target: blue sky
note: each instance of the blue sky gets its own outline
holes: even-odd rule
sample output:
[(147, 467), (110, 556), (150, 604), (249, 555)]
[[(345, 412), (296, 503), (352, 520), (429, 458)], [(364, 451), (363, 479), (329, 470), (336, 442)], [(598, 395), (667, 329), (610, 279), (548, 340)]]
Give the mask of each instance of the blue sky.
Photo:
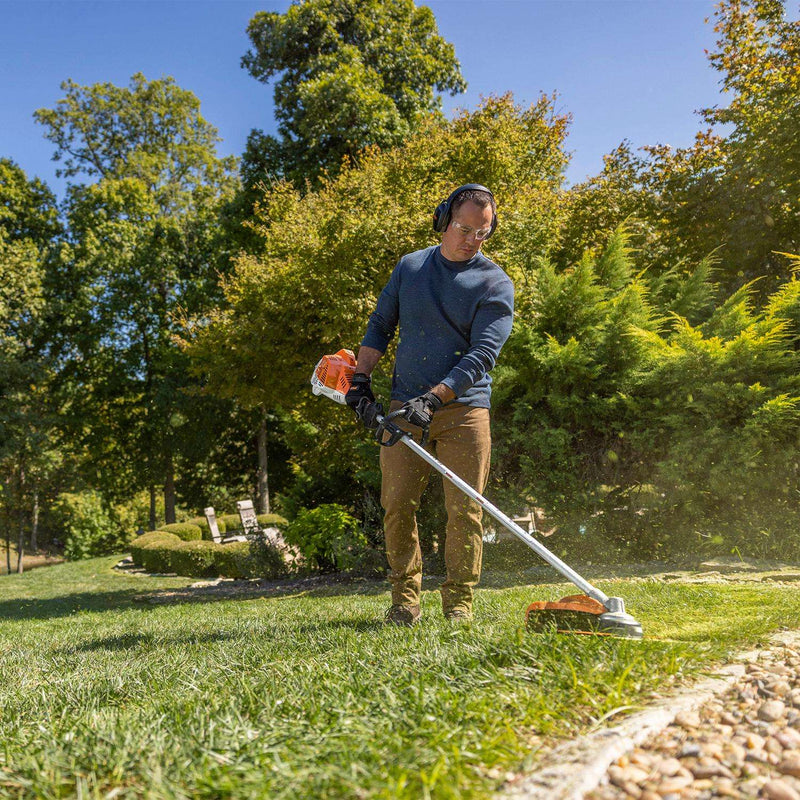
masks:
[[(567, 147), (574, 155), (566, 177), (571, 184), (602, 168), (602, 156), (627, 138), (636, 147), (664, 142), (679, 147), (689, 144), (702, 123), (694, 112), (699, 108), (725, 102), (719, 91), (719, 75), (709, 66), (703, 48), (714, 49), (713, 0), (434, 0), (427, 4), (435, 13), (441, 34), (453, 43), (469, 88), (463, 96), (443, 98), (446, 111), (475, 107), (481, 96), (512, 91), (518, 103), (533, 103), (540, 93), (559, 93), (558, 110), (574, 115)], [(134, 72), (141, 71), (150, 79), (170, 75), (200, 98), (204, 117), (220, 129), (222, 154), (240, 155), (251, 127), (273, 131), (272, 87), (261, 84), (240, 67), (240, 58), (250, 46), (245, 32), (248, 21), (257, 10), (285, 10), (289, 3), (252, 2), (248, 0), (106, 0), (102, 2), (31, 0), (0, 0), (0, 157), (11, 157), (31, 176), (38, 175), (60, 193), (64, 185), (54, 177), (53, 149), (31, 117), (36, 108), (53, 106), (62, 95), (59, 84), (68, 77), (81, 84), (107, 81), (125, 86)]]

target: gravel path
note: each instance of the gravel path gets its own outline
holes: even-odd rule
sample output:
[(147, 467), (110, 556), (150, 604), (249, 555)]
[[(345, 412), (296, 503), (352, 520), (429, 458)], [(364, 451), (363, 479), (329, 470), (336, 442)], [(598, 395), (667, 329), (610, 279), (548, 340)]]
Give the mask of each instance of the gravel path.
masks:
[(745, 798), (767, 798), (771, 800), (800, 800), (800, 649), (796, 638), (794, 644), (775, 647), (760, 653), (758, 659), (745, 667), (744, 673), (720, 696), (677, 714), (673, 722), (646, 744), (636, 748), (616, 759), (597, 788), (585, 795), (586, 800), (619, 800), (630, 798), (641, 800), (703, 800), (716, 797)]

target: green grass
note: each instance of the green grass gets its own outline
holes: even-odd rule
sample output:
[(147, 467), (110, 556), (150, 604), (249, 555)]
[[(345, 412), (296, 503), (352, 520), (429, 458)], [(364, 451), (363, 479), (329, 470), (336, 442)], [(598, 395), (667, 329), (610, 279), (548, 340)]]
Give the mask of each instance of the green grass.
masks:
[(750, 644), (781, 626), (800, 626), (800, 592), (775, 585), (683, 585), (641, 582), (599, 582), (605, 592), (623, 595), (649, 638), (642, 642), (525, 633), (522, 626), (525, 607), (534, 599), (555, 598), (568, 592), (566, 585), (500, 586), (479, 590), (474, 626), (452, 628), (441, 620), (439, 596), (431, 590), (423, 598), (424, 622), (413, 630), (383, 628), (380, 622), (389, 597), (383, 585), (366, 582), (252, 598), (153, 603), (146, 600), (191, 583), (189, 579), (131, 577), (112, 572), (113, 557), (52, 567), (0, 581), (0, 797), (289, 798), (483, 798), (498, 786), (497, 774), (531, 765), (540, 736), (573, 734), (647, 700), (648, 693), (703, 668), (730, 648)]

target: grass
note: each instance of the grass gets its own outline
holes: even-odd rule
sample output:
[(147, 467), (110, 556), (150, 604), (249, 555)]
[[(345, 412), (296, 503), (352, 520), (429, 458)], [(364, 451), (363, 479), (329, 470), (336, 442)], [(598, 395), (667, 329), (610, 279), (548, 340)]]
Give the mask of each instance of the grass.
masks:
[(0, 797), (299, 798), (483, 798), (497, 788), (503, 774), (530, 766), (542, 736), (572, 735), (647, 701), (649, 693), (699, 671), (734, 647), (749, 645), (781, 626), (800, 626), (800, 592), (776, 585), (682, 584), (647, 582), (599, 582), (604, 592), (623, 595), (649, 637), (644, 642), (525, 633), (521, 624), (527, 602), (567, 594), (565, 585), (497, 586), (479, 591), (474, 626), (450, 628), (441, 618), (437, 593), (425, 592), (423, 623), (413, 630), (383, 628), (379, 622), (389, 599), (383, 585), (366, 582), (246, 599), (217, 599), (205, 602), (147, 602), (191, 582), (180, 578), (145, 578), (113, 573), (114, 557), (56, 566), (0, 581)]

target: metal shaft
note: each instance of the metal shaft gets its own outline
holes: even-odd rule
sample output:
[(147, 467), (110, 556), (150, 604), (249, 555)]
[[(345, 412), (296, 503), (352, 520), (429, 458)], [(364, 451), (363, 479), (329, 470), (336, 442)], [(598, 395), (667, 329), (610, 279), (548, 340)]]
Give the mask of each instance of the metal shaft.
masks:
[(606, 606), (609, 600), (608, 596), (587, 581), (543, 545), (514, 522), (472, 487), (448, 468), (410, 437), (407, 435), (402, 437), (402, 441), (418, 455), (469, 497), (478, 503), (490, 515), (512, 533), (524, 542), (540, 556), (586, 594)]

